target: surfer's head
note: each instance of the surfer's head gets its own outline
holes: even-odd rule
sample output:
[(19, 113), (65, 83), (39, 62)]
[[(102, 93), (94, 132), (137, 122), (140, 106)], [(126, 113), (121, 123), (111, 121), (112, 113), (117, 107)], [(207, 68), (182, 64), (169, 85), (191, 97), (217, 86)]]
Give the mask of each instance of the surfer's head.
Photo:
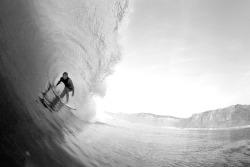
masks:
[(66, 79), (67, 79), (68, 75), (68, 73), (66, 72), (63, 73), (63, 78)]

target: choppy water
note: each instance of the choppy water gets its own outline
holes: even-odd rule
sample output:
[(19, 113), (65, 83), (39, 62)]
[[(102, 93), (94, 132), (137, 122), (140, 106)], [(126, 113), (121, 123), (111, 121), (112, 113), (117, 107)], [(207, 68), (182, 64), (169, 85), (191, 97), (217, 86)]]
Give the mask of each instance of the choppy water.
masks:
[(178, 166), (188, 166), (192, 167), (199, 166), (250, 166), (250, 157), (250, 129), (248, 128), (235, 130), (194, 130), (172, 129), (156, 128), (148, 126), (132, 124), (128, 124), (123, 122), (122, 126), (114, 126), (99, 124), (89, 125), (89, 127), (74, 137), (66, 137), (66, 146), (70, 146), (70, 150), (66, 148), (71, 154), (89, 166), (145, 166), (149, 167)]

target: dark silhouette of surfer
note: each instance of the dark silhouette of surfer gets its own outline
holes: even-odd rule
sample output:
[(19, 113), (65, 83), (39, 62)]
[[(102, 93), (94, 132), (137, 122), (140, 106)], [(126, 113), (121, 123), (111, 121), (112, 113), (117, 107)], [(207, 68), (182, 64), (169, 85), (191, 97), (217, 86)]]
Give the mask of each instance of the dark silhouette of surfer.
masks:
[(72, 81), (68, 76), (68, 74), (69, 73), (65, 72), (63, 74), (63, 78), (62, 76), (56, 85), (57, 86), (62, 82), (63, 82), (65, 86), (63, 91), (62, 92), (60, 96), (60, 98), (63, 98), (66, 94), (66, 103), (68, 102), (69, 98), (69, 92), (73, 91), (72, 92), (72, 96), (74, 96), (74, 86)]

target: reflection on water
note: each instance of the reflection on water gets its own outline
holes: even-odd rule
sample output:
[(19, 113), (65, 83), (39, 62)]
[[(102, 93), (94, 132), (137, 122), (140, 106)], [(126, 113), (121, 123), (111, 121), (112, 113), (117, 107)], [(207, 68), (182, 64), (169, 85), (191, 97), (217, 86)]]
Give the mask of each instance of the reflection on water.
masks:
[(250, 128), (230, 130), (192, 130), (172, 129), (156, 128), (147, 126), (132, 124), (126, 124), (122, 126), (112, 126), (101, 124), (92, 124), (76, 137), (66, 137), (67, 144), (63, 147), (72, 155), (88, 166), (146, 166), (150, 167), (157, 166), (188, 166), (192, 167), (197, 166), (246, 166), (250, 165)]

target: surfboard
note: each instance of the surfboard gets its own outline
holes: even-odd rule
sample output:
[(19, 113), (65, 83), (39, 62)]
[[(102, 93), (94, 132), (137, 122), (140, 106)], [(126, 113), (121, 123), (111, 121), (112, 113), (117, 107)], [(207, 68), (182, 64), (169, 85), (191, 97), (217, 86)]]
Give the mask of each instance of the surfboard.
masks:
[(64, 105), (71, 109), (76, 110), (76, 108), (66, 103), (64, 103)]

